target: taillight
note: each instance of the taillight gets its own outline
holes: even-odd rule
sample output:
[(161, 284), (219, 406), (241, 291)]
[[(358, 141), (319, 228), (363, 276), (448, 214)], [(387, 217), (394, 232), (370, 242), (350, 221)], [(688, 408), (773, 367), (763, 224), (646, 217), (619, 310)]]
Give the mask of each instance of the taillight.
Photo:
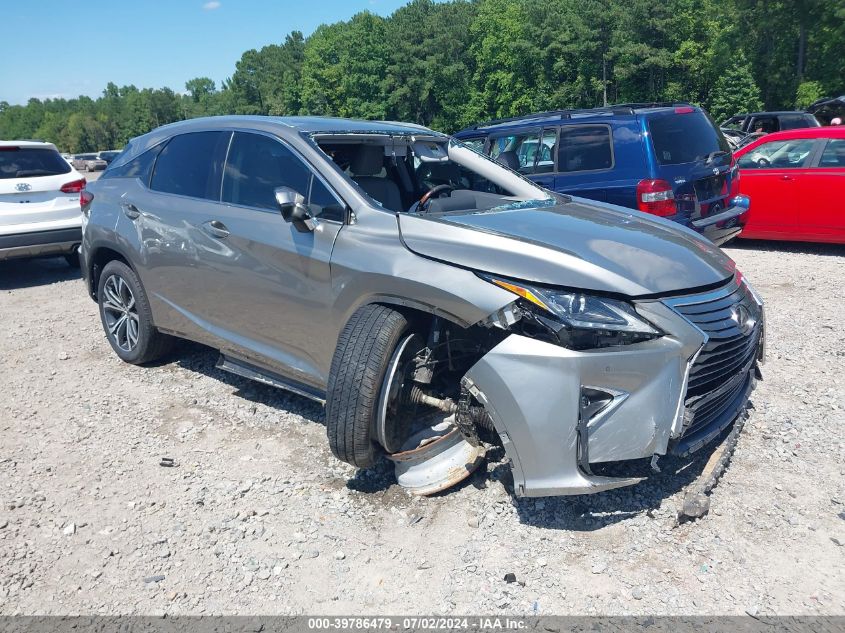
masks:
[(69, 182), (61, 186), (60, 191), (64, 193), (78, 193), (82, 191), (86, 184), (86, 178), (81, 179)]
[(675, 108), (674, 111), (677, 114), (686, 114), (695, 112), (694, 108), (689, 106), (681, 106)]
[(90, 205), (94, 198), (94, 195), (90, 192), (86, 190), (82, 190), (80, 193), (80, 206), (83, 211)]
[(657, 179), (648, 179), (639, 181), (637, 188), (637, 200), (639, 210), (644, 212), (663, 217), (676, 215), (677, 211), (674, 194), (671, 184), (665, 180)]

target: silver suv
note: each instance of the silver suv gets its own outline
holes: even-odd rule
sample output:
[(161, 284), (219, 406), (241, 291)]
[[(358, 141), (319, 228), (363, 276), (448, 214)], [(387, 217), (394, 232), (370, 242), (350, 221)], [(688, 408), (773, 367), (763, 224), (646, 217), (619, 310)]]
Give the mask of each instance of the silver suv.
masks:
[(326, 403), (328, 444), (339, 459), (368, 468), (382, 455), (409, 455), (425, 443), (426, 429), (459, 436), (472, 446), (500, 442), (511, 461), (516, 495), (586, 494), (635, 483), (635, 478), (603, 476), (593, 471), (602, 463), (690, 453), (716, 437), (744, 411), (763, 351), (763, 303), (727, 256), (701, 236), (674, 223), (631, 210), (551, 193), (446, 135), (410, 124), (318, 118), (229, 117), (192, 120), (165, 126), (136, 139), (84, 193), (82, 258), (88, 293), (98, 302), (102, 323), (113, 350), (126, 362), (144, 364), (164, 354), (174, 336), (194, 340), (221, 350), (219, 367)]

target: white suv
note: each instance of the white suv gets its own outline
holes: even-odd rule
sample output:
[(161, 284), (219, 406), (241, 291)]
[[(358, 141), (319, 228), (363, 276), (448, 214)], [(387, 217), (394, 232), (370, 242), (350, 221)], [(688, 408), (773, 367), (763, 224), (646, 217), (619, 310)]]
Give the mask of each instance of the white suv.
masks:
[(79, 266), (78, 247), (81, 241), (81, 218), (80, 195), (87, 181), (63, 159), (53, 144), (37, 141), (0, 141), (0, 260), (48, 255), (64, 255), (71, 266)]

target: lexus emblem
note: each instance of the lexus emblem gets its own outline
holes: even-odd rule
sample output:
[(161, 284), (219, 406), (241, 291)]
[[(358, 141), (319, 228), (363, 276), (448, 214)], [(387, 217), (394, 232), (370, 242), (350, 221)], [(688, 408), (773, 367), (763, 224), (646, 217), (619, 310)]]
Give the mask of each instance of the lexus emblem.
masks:
[(29, 183), (22, 182), (15, 185), (15, 189), (20, 192), (24, 192), (29, 191), (33, 188), (32, 187)]
[(735, 323), (742, 334), (746, 334), (752, 330), (756, 322), (755, 320), (746, 306), (742, 304), (736, 304), (731, 309), (730, 319)]

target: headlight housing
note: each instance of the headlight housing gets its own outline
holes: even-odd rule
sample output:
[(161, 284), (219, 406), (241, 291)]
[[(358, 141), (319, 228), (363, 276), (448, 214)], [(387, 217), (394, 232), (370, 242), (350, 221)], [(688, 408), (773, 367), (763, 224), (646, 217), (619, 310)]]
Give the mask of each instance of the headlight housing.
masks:
[(545, 338), (571, 349), (581, 350), (610, 347), (638, 343), (662, 336), (663, 332), (638, 314), (630, 303), (624, 301), (571, 290), (542, 288), (488, 275), (479, 275), (484, 279), (520, 297), (519, 305), (523, 310), (521, 326), (525, 334), (537, 338)]

